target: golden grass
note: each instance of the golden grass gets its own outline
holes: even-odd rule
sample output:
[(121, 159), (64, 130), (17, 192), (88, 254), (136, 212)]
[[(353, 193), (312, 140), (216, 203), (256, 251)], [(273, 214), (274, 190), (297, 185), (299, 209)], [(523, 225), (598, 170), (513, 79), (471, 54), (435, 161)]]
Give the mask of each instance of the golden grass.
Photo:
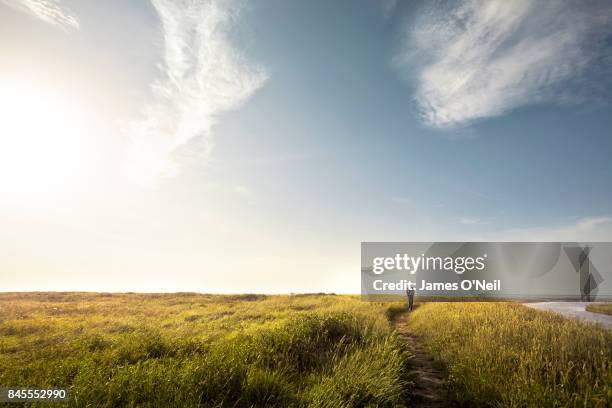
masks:
[[(192, 294), (130, 294), (28, 293), (24, 294), (0, 294), (0, 386), (45, 386), (70, 387), (70, 406), (165, 406), (249, 407), (253, 406), (334, 407), (388, 406), (396, 407), (410, 404), (410, 356), (388, 321), (406, 309), (401, 303), (362, 302), (358, 296), (308, 295), (280, 296), (245, 295), (223, 296)], [(451, 303), (424, 303), (411, 314), (408, 326), (418, 334), (430, 352), (447, 366), (453, 402), (469, 406), (551, 407), (604, 406), (612, 399), (612, 333), (601, 328), (509, 303)]]
[(447, 366), (451, 394), (458, 403), (473, 406), (533, 407), (608, 407), (612, 398), (612, 332), (594, 325), (564, 318), (556, 314), (529, 309), (519, 304), (507, 303), (428, 303), (416, 308), (409, 321), (409, 327), (418, 334), (431, 353)]
[(589, 304), (586, 306), (586, 310), (591, 312), (604, 314), (611, 315), (612, 315), (612, 303), (597, 303), (595, 304)]
[(0, 294), (0, 386), (46, 386), (69, 387), (71, 406), (260, 406), (268, 404), (280, 406), (401, 406), (406, 398), (408, 383), (406, 372), (409, 357), (385, 316), (388, 305), (361, 302), (357, 296), (308, 295), (282, 296), (245, 295), (223, 296), (191, 294), (97, 294), (75, 293), (30, 293), (26, 294)]

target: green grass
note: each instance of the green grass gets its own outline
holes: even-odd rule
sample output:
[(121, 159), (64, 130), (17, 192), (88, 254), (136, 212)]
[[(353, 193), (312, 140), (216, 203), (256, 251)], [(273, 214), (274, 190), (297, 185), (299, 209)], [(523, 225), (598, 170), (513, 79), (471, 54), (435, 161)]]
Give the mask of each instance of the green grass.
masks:
[(451, 394), (458, 404), (468, 406), (540, 407), (608, 407), (612, 398), (612, 332), (594, 325), (564, 318), (552, 313), (536, 311), (518, 304), (504, 303), (428, 303), (417, 308), (411, 317), (409, 325), (435, 357), (447, 367)]
[(273, 405), (279, 406), (316, 407), (402, 406), (409, 395), (408, 365), (411, 358), (386, 318), (388, 305), (361, 302), (357, 296), (260, 296), (256, 295), (220, 296), (189, 294), (107, 294), (49, 293), (45, 294), (0, 294), (0, 386), (70, 387), (70, 406), (112, 407), (117, 406), (177, 406), (243, 407)]
[(612, 303), (599, 303), (597, 304), (589, 304), (586, 306), (586, 310), (591, 312), (604, 314), (611, 315), (612, 315)]
[[(406, 309), (402, 304), (362, 302), (358, 296), (311, 295), (277, 296), (246, 295), (222, 296), (191, 294), (126, 294), (30, 293), (22, 294), (0, 294), (0, 386), (70, 387), (70, 407), (194, 407), (246, 407), (269, 406), (309, 407), (410, 407), (411, 356), (389, 322)], [(456, 404), (466, 406), (528, 407), (606, 407), (612, 399), (612, 331), (510, 303), (447, 303), (423, 303), (410, 315), (409, 326), (419, 336), (427, 349), (447, 368), (450, 394)]]

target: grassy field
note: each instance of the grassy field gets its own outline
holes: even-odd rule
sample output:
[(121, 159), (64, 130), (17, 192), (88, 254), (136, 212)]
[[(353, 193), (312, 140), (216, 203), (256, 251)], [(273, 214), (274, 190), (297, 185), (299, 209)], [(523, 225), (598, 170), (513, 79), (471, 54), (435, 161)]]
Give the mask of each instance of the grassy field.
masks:
[(340, 407), (351, 406), (401, 406), (405, 400), (409, 389), (408, 370), (409, 356), (386, 317), (388, 305), (361, 302), (357, 296), (218, 296), (187, 294), (172, 295), (51, 293), (47, 294), (0, 294), (0, 386), (48, 386), (69, 387), (71, 406), (245, 406), (279, 405)]
[(470, 406), (536, 407), (609, 407), (612, 400), (612, 332), (590, 324), (564, 318), (556, 314), (528, 309), (521, 305), (508, 303), (428, 303), (417, 308), (411, 317), (409, 325), (435, 357), (447, 367), (451, 396), (457, 403)]
[(586, 306), (586, 310), (591, 312), (604, 314), (611, 315), (612, 315), (612, 303), (607, 303), (605, 304), (589, 304)]
[[(70, 405), (79, 407), (144, 406), (201, 406), (222, 407), (273, 406), (316, 407), (411, 406), (411, 382), (419, 381), (411, 375), (411, 355), (389, 322), (405, 309), (402, 305), (362, 302), (358, 296), (310, 295), (278, 296), (241, 295), (221, 296), (190, 294), (119, 294), (43, 293), (39, 294), (0, 294), (0, 386), (53, 386), (70, 388)], [(607, 406), (612, 399), (612, 331), (509, 303), (452, 303), (423, 303), (412, 314), (407, 322), (433, 356), (445, 365), (452, 402), (466, 406), (540, 407)]]

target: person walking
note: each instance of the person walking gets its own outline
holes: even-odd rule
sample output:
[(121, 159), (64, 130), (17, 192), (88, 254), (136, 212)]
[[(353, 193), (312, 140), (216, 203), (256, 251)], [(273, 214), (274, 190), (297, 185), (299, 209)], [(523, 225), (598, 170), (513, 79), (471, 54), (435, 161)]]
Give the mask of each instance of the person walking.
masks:
[(408, 303), (408, 311), (412, 311), (413, 310), (413, 306), (414, 300), (415, 290), (413, 289), (409, 289), (405, 292), (407, 293)]

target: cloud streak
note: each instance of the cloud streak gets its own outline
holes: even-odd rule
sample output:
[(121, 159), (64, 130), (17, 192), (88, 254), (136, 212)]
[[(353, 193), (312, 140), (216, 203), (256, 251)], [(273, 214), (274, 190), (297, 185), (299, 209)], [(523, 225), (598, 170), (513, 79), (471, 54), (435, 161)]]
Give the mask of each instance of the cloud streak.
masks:
[(145, 185), (154, 184), (159, 178), (176, 176), (180, 170), (179, 164), (173, 156), (177, 150), (195, 138), (200, 142), (202, 156), (206, 157), (213, 145), (212, 130), (221, 113), (240, 107), (267, 81), (267, 75), (262, 67), (251, 64), (230, 40), (230, 33), (240, 19), (240, 4), (235, 1), (221, 0), (178, 1), (174, 0), (151, 0), (160, 18), (164, 41), (163, 64), (163, 76), (152, 84), (152, 102), (142, 109), (141, 117), (126, 126), (125, 131), (129, 139), (129, 147), (127, 152), (128, 176), (132, 182)]
[(407, 29), (403, 49), (396, 58), (397, 66), (405, 76), (416, 80), (416, 101), (422, 120), (428, 125), (441, 128), (462, 125), (480, 119), (501, 115), (513, 109), (530, 104), (549, 101), (557, 102), (577, 99), (576, 89), (584, 89), (586, 73), (593, 74), (593, 67), (599, 64), (610, 66), (610, 52), (606, 42), (612, 20), (612, 3), (604, 0), (513, 0), (464, 0), (457, 2), (430, 2), (417, 14), (414, 25)]
[(15, 9), (19, 10), (39, 19), (49, 24), (57, 26), (67, 31), (74, 30), (79, 28), (79, 22), (69, 9), (62, 6), (60, 0), (0, 0), (0, 3), (3, 3)]

